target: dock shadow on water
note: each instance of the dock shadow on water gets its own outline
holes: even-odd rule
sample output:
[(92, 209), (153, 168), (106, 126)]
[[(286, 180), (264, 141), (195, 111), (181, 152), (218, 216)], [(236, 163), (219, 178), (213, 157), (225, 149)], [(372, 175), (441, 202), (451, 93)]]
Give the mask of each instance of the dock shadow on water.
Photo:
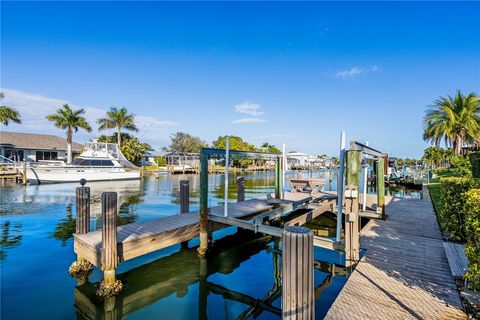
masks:
[[(160, 312), (163, 319), (281, 319), (281, 248), (278, 239), (244, 230), (240, 230), (235, 233), (216, 240), (206, 260), (198, 256), (196, 247), (180, 249), (172, 254), (118, 275), (125, 287), (119, 295), (102, 301), (94, 295), (98, 283), (85, 282), (78, 285), (74, 288), (75, 308), (78, 319), (106, 319), (137, 318), (149, 318)], [(315, 293), (316, 301), (321, 301), (323, 297), (329, 295), (325, 291), (336, 289), (328, 287), (342, 286), (345, 280), (346, 272), (344, 268), (324, 262), (315, 261)], [(322, 303), (317, 303), (317, 315), (325, 313)]]

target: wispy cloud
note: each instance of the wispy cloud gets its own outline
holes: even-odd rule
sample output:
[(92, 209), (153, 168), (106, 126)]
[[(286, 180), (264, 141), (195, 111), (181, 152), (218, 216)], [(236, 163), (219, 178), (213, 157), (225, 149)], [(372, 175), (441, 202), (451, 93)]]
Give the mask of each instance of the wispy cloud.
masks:
[(378, 72), (379, 70), (378, 66), (374, 65), (373, 66), (367, 67), (353, 67), (347, 70), (342, 70), (335, 73), (334, 76), (335, 78), (343, 80), (351, 79), (358, 76), (362, 75), (366, 75), (366, 74)]
[(260, 110), (261, 106), (257, 104), (246, 101), (246, 102), (236, 105), (234, 107), (235, 112), (246, 114), (251, 116), (253, 117), (246, 117), (233, 120), (231, 123), (236, 124), (255, 123), (259, 123), (266, 122), (265, 118), (264, 120), (258, 117), (266, 113)]
[(239, 104), (234, 106), (236, 112), (247, 114), (253, 116), (259, 116), (264, 114), (264, 112), (260, 110), (260, 105), (246, 101), (246, 102)]
[[(65, 135), (64, 130), (58, 129), (44, 117), (49, 114), (54, 112), (64, 104), (68, 104), (75, 109), (81, 108), (85, 109), (85, 117), (94, 130), (91, 134), (81, 130), (76, 133), (74, 138), (81, 142), (93, 138), (97, 135), (96, 124), (97, 119), (105, 116), (106, 109), (89, 106), (79, 106), (72, 102), (61, 99), (48, 97), (22, 91), (5, 88), (0, 89), (4, 93), (5, 97), (0, 104), (16, 108), (21, 114), (22, 124), (13, 124), (7, 128), (2, 128), (6, 130), (39, 133), (61, 135)], [(170, 133), (168, 129), (179, 124), (178, 122), (167, 120), (163, 120), (148, 116), (136, 115), (136, 124), (139, 129), (138, 136), (150, 143), (155, 144), (159, 143), (164, 144), (169, 138)], [(102, 134), (108, 133), (106, 132), (99, 132)], [(128, 110), (134, 113), (134, 110)]]
[(231, 122), (231, 123), (236, 124), (253, 123), (262, 123), (267, 121), (264, 119), (257, 118), (253, 117), (248, 117), (246, 118), (242, 118), (236, 119), (232, 121)]

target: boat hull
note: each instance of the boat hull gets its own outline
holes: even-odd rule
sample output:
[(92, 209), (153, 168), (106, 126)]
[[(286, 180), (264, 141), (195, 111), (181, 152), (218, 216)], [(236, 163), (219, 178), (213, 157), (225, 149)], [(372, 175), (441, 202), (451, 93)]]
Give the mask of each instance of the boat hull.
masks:
[(140, 171), (129, 171), (114, 169), (109, 170), (101, 169), (87, 169), (57, 168), (29, 168), (27, 171), (27, 180), (31, 183), (54, 183), (77, 182), (84, 178), (87, 182), (100, 181), (133, 180), (140, 178)]

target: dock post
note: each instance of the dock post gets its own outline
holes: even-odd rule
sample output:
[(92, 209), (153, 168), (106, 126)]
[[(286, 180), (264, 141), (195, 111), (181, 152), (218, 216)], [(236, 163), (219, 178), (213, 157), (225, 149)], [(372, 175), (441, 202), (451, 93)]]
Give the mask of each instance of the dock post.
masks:
[(208, 248), (208, 155), (201, 153), (200, 158), (200, 206), (199, 231), (200, 245), (198, 249), (198, 253), (202, 258), (206, 255)]
[(304, 227), (294, 226), (289, 226), (284, 229), (282, 240), (283, 241), (282, 258), (282, 307), (283, 319), (315, 319), (315, 314), (314, 282), (313, 247), (313, 240), (314, 236), (310, 229)]
[(281, 163), (279, 157), (276, 161), (275, 166), (275, 198), (279, 199), (281, 196), (281, 185), (280, 187), (281, 181)]
[[(189, 181), (187, 180), (181, 180), (180, 183), (180, 213), (188, 213), (189, 211)], [(188, 241), (186, 241), (181, 243), (181, 247), (184, 248), (188, 248)]]
[(117, 245), (117, 192), (104, 192), (102, 195), (102, 219), (103, 223), (102, 228), (102, 241), (101, 268), (104, 274), (104, 278), (100, 285), (100, 287), (97, 291), (97, 295), (105, 298), (114, 296), (122, 290), (122, 283), (118, 280), (116, 280), (115, 272), (118, 264)]
[(377, 204), (377, 213), (381, 213), (382, 215), (382, 219), (385, 219), (385, 188), (384, 167), (385, 163), (384, 162), (384, 158), (382, 157), (378, 159), (377, 166), (376, 176)]
[(243, 176), (237, 178), (237, 202), (240, 202), (245, 200), (245, 180)]
[[(86, 182), (85, 178), (80, 180), (81, 187), (76, 187), (76, 234), (87, 234), (90, 230), (90, 188), (85, 186)], [(73, 262), (68, 271), (71, 276), (79, 281), (79, 285), (83, 284), (87, 278), (93, 270), (93, 265), (81, 256), (77, 255), (77, 260)]]
[(350, 267), (360, 259), (360, 237), (359, 233), (360, 229), (359, 202), (359, 189), (361, 165), (361, 151), (347, 151), (347, 170), (346, 179), (345, 202), (345, 243), (346, 263), (346, 267)]
[(22, 184), (25, 185), (27, 184), (27, 169), (26, 160), (23, 160), (23, 165), (22, 180)]

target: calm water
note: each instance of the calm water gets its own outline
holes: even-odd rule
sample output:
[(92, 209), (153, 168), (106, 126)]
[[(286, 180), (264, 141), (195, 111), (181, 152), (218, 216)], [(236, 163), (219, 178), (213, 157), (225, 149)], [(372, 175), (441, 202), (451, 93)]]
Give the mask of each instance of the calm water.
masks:
[[(117, 272), (125, 287), (121, 294), (105, 304), (94, 297), (94, 288), (102, 278), (101, 272), (95, 268), (87, 283), (80, 285), (67, 274), (68, 267), (75, 258), (72, 236), (75, 228), (75, 183), (31, 186), (6, 185), (0, 187), (0, 211), (1, 315), (2, 319), (86, 319), (104, 318), (106, 309), (113, 310), (117, 318), (136, 319), (158, 318), (171, 319), (244, 319), (248, 318), (277, 319), (281, 301), (281, 258), (278, 252), (281, 248), (274, 238), (236, 231), (233, 227), (218, 231), (213, 235), (217, 241), (207, 261), (198, 260), (196, 253), (197, 239), (190, 240), (188, 250), (176, 245), (121, 264)], [(100, 197), (102, 191), (116, 191), (119, 196), (119, 223), (123, 224), (175, 214), (179, 211), (179, 179), (190, 179), (191, 194), (190, 203), (192, 211), (198, 209), (198, 177), (194, 175), (177, 175), (158, 178), (146, 177), (140, 181), (89, 184), (92, 194), (91, 229), (101, 228)], [(331, 275), (332, 263), (339, 263), (340, 258), (336, 252), (315, 248), (315, 260), (324, 261), (315, 271), (316, 312), (319, 319), (325, 314), (346, 281), (343, 270), (339, 267), (335, 276)], [(246, 199), (273, 192), (273, 173), (246, 174)], [(210, 206), (223, 204), (224, 176), (210, 175)], [(319, 218), (313, 226), (319, 234), (331, 236), (335, 234), (335, 219), (326, 215)], [(328, 185), (328, 172), (305, 172), (304, 177), (327, 177), (327, 189), (336, 189), (334, 173), (332, 186)], [(233, 175), (229, 188), (231, 201), (235, 201), (236, 192)], [(254, 307), (256, 300), (264, 301), (267, 306), (263, 308)], [(416, 196), (404, 192), (404, 196)]]

